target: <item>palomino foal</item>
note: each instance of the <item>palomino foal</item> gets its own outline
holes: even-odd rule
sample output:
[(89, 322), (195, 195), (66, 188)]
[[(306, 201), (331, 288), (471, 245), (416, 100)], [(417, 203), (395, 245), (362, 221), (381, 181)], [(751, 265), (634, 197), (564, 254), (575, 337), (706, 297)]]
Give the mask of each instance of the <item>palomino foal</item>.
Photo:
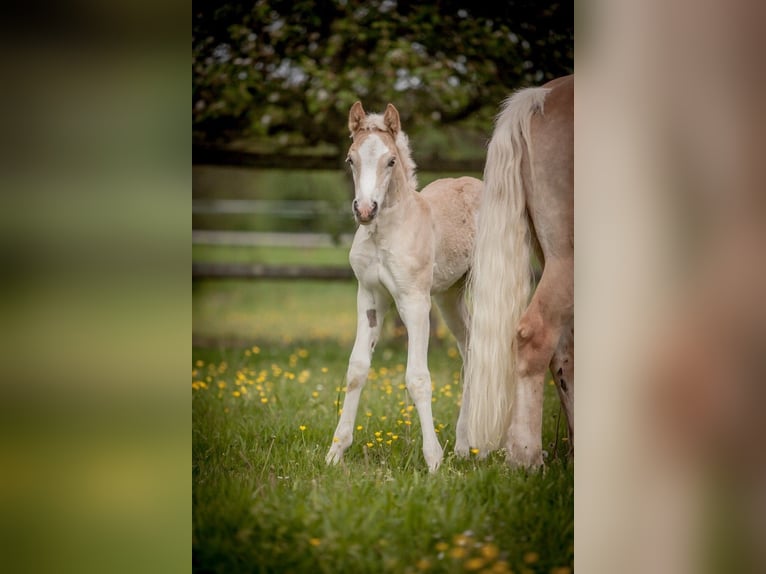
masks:
[[(329, 464), (338, 463), (351, 443), (361, 391), (367, 379), (372, 353), (380, 335), (384, 316), (392, 298), (408, 331), (408, 357), (405, 377), (407, 387), (421, 420), (424, 456), (430, 472), (436, 471), (444, 454), (434, 430), (431, 402), (432, 388), (427, 362), (431, 300), (433, 294), (447, 325), (455, 336), (461, 356), (465, 356), (467, 344), (467, 318), (463, 292), (465, 278), (471, 261), (482, 182), (474, 178), (440, 179), (430, 184), (419, 193), (407, 137), (401, 129), (398, 111), (389, 103), (384, 114), (366, 115), (360, 102), (356, 102), (349, 112), (349, 127), (353, 141), (346, 157), (354, 179), (355, 193), (352, 209), (359, 226), (350, 252), (350, 262), (358, 282), (357, 309), (357, 332), (347, 371), (347, 387), (341, 416), (325, 461)], [(457, 429), (457, 445), (467, 448), (462, 407)]]

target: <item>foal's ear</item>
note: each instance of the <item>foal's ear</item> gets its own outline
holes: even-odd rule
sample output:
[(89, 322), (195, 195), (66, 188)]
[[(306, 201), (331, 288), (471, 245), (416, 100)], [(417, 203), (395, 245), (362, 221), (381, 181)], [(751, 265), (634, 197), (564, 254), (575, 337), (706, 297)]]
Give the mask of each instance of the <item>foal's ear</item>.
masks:
[(395, 137), (401, 129), (399, 113), (393, 104), (389, 103), (385, 111), (383, 119), (384, 125)]
[(366, 115), (364, 110), (360, 101), (356, 101), (349, 110), (348, 126), (352, 137), (360, 129), (362, 121), (365, 119)]

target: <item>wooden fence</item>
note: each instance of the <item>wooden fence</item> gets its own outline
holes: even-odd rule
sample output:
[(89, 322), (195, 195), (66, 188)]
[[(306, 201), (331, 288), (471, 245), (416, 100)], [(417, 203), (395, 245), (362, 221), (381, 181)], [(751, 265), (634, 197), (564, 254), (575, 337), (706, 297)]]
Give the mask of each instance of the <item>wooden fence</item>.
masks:
[[(312, 155), (260, 154), (202, 145), (192, 145), (192, 165), (225, 166), (264, 169), (316, 170), (341, 170), (343, 165), (342, 158), (335, 154)], [(192, 263), (192, 280), (213, 279), (310, 279), (326, 281), (350, 280), (354, 278), (350, 266), (334, 266), (274, 265), (231, 263)], [(277, 215), (281, 217), (300, 218), (327, 211), (330, 207), (323, 202), (246, 200), (193, 200), (193, 213), (256, 213)], [(242, 245), (290, 245), (304, 247), (315, 247), (338, 244), (329, 234), (281, 233), (193, 230), (193, 244)], [(418, 158), (418, 171), (441, 173), (482, 173), (484, 160), (455, 160), (436, 157)], [(341, 236), (341, 244), (350, 244), (350, 236)]]

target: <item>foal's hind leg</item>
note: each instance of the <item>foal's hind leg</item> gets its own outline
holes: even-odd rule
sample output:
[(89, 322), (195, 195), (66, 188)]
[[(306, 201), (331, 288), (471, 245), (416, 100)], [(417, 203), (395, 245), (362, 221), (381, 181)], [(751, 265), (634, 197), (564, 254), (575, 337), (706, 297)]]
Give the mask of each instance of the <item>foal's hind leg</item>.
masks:
[(574, 327), (571, 325), (564, 328), (557, 348), (550, 364), (550, 370), (553, 375), (560, 400), (567, 418), (570, 453), (573, 454), (574, 444)]
[(429, 469), (432, 473), (437, 470), (443, 457), (443, 450), (439, 443), (433, 424), (431, 379), (427, 363), (427, 355), (430, 330), (430, 310), (431, 302), (430, 295), (427, 291), (422, 293), (414, 293), (400, 296), (397, 300), (398, 310), (408, 330), (408, 359), (405, 377), (408, 391), (415, 404), (420, 419), (423, 438), (423, 453)]
[(522, 317), (517, 331), (518, 359), (518, 374), (506, 444), (508, 462), (513, 465), (532, 468), (542, 466), (542, 423), (544, 380), (546, 372), (561, 339), (564, 325), (569, 325), (573, 307), (572, 289), (562, 288), (569, 273), (566, 263), (549, 261), (530, 304)]
[(371, 363), (372, 353), (380, 335), (384, 316), (388, 308), (390, 300), (385, 292), (366, 289), (360, 285), (357, 296), (357, 329), (356, 338), (351, 355), (346, 378), (347, 388), (340, 419), (334, 434), (333, 442), (326, 457), (327, 464), (335, 464), (341, 460), (346, 449), (351, 445), (353, 438), (354, 423), (362, 389), (366, 381)]
[[(458, 349), (464, 363), (468, 340), (468, 319), (464, 293), (465, 281), (463, 277), (445, 292), (434, 296), (443, 318), (448, 327), (455, 337)], [(467, 440), (466, 415), (469, 397), (467, 387), (464, 385), (459, 416), (456, 427), (456, 435), (455, 452), (460, 456), (466, 457), (469, 452), (469, 444)]]

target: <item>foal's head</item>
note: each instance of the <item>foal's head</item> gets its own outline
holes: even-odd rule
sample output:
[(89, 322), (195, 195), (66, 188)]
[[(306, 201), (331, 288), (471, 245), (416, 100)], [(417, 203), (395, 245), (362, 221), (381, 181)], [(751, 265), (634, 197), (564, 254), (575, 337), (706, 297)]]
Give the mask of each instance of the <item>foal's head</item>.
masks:
[(392, 202), (389, 188), (396, 185), (406, 185), (416, 189), (415, 165), (411, 158), (407, 136), (401, 129), (399, 114), (395, 107), (389, 103), (383, 115), (377, 114), (366, 115), (361, 102), (356, 102), (351, 108), (349, 114), (349, 128), (353, 142), (349, 149), (346, 161), (350, 166), (355, 184), (355, 198), (352, 205), (354, 216), (359, 223), (366, 225), (373, 221), (381, 209)]

